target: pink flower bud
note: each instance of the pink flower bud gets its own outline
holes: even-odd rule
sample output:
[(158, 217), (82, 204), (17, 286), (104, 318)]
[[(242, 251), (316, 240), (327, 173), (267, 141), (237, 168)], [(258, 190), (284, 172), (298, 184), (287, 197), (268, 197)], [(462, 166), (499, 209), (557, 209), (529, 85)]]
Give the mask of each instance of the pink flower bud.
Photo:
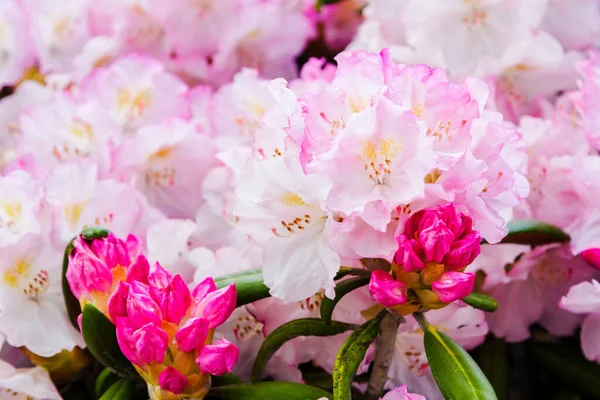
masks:
[(447, 271), (460, 270), (471, 264), (480, 253), (481, 245), (481, 237), (479, 233), (475, 231), (454, 242), (451, 247), (450, 251), (446, 255), (443, 261)]
[(72, 292), (78, 298), (88, 294), (93, 290), (104, 292), (110, 290), (113, 278), (109, 269), (103, 261), (96, 257), (90, 252), (76, 252), (70, 259), (66, 275), (66, 277)]
[(128, 252), (128, 253), (130, 260), (134, 260), (138, 258), (142, 253), (143, 248), (142, 244), (138, 238), (134, 235), (130, 234), (126, 239), (126, 245)]
[(130, 289), (130, 284), (120, 281), (112, 294), (108, 300), (108, 309), (109, 315), (112, 321), (117, 321), (118, 318), (127, 317), (127, 301)]
[[(110, 233), (105, 240), (104, 253), (104, 258), (106, 261), (107, 266), (111, 269), (119, 266), (128, 267), (131, 263), (127, 246), (125, 242), (115, 237), (113, 233)], [(94, 241), (94, 243), (98, 243), (100, 241)]]
[(133, 281), (130, 288), (126, 306), (127, 310), (127, 314), (135, 327), (140, 327), (148, 323), (153, 322), (160, 326), (162, 319), (161, 311), (159, 307), (151, 297), (146, 288), (143, 284)]
[(209, 293), (200, 301), (196, 305), (193, 315), (199, 317), (203, 317), (207, 319), (209, 323), (209, 329), (213, 329), (220, 325), (227, 320), (235, 308), (236, 304), (237, 294), (234, 282), (226, 287)]
[(168, 390), (174, 394), (180, 394), (184, 391), (188, 384), (188, 379), (184, 375), (174, 368), (169, 366), (160, 374), (158, 382), (160, 387), (164, 390)]
[(451, 272), (444, 272), (438, 280), (432, 283), (432, 290), (439, 298), (442, 302), (449, 303), (467, 296), (473, 291), (475, 280), (475, 273)]
[(148, 364), (153, 362), (162, 363), (164, 359), (164, 355), (168, 345), (168, 336), (166, 332), (158, 326), (153, 323), (149, 323), (133, 332), (132, 339), (135, 344), (135, 349), (139, 358), (143, 363)]
[(215, 375), (221, 375), (225, 373), (231, 372), (239, 356), (239, 348), (232, 343), (225, 339), (221, 339), (210, 345), (205, 346), (200, 352), (196, 360), (201, 372), (203, 373)]
[(116, 334), (119, 347), (127, 359), (134, 364), (141, 366), (144, 365), (137, 353), (135, 342), (133, 338), (133, 335), (136, 329), (128, 318), (122, 318), (116, 321)]
[(213, 292), (217, 290), (215, 283), (212, 277), (208, 277), (196, 285), (192, 292), (192, 297), (197, 301), (201, 300), (209, 293)]
[(143, 255), (139, 255), (133, 264), (128, 268), (127, 273), (127, 282), (137, 281), (148, 285), (148, 278), (150, 267), (147, 258)]
[(163, 318), (167, 321), (178, 324), (186, 313), (191, 303), (191, 297), (189, 289), (183, 280), (180, 275), (174, 275), (169, 282), (162, 290), (151, 286), (152, 293), (158, 304), (161, 310)]
[(578, 255), (584, 260), (591, 266), (597, 269), (600, 269), (600, 248), (591, 248), (583, 251)]
[(416, 271), (424, 268), (425, 265), (421, 258), (423, 251), (419, 242), (413, 239), (409, 240), (406, 236), (402, 235), (397, 238), (399, 244), (399, 248), (395, 255), (394, 259), (397, 264), (403, 267), (404, 271), (411, 272)]
[(185, 324), (179, 329), (175, 335), (175, 340), (178, 348), (184, 352), (188, 352), (199, 349), (204, 345), (208, 335), (208, 320), (201, 317), (199, 318), (192, 318), (185, 322)]
[(430, 219), (430, 224), (419, 233), (419, 240), (422, 245), (425, 255), (426, 261), (431, 262), (440, 263), (448, 252), (454, 240), (454, 236), (453, 234), (443, 221), (436, 217)]
[(391, 307), (406, 303), (407, 299), (406, 295), (407, 291), (406, 285), (401, 281), (396, 280), (387, 272), (380, 270), (376, 270), (372, 272), (369, 286), (369, 290), (377, 302), (386, 307)]
[(157, 288), (161, 289), (167, 286), (174, 274), (164, 268), (157, 261), (154, 271), (148, 276), (148, 280), (149, 284)]

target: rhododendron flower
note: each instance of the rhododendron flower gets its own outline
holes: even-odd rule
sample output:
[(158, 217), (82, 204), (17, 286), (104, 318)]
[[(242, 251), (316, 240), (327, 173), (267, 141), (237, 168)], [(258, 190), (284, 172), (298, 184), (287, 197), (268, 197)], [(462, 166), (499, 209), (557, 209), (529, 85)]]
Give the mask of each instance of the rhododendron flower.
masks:
[(41, 367), (27, 368), (15, 368), (4, 361), (0, 360), (0, 389), (7, 398), (26, 398), (44, 400), (60, 400), (62, 398), (49, 376), (48, 371)]
[(394, 258), (395, 264), (395, 279), (385, 271), (378, 270), (372, 273), (369, 288), (370, 292), (379, 303), (402, 314), (407, 314), (420, 309), (440, 308), (451, 302), (464, 298), (473, 290), (475, 277), (474, 273), (462, 271), (479, 255), (481, 238), (478, 232), (473, 230), (473, 222), (471, 218), (459, 212), (451, 202), (444, 206), (422, 210), (412, 215), (406, 222), (403, 233), (397, 237), (399, 248)]
[(390, 391), (382, 398), (379, 400), (425, 400), (425, 397), (421, 395), (412, 393), (408, 393), (406, 385), (402, 385)]
[(600, 283), (594, 279), (590, 282), (582, 282), (575, 285), (570, 288), (567, 294), (560, 299), (560, 308), (576, 314), (588, 314), (583, 321), (581, 329), (581, 344), (583, 352), (588, 359), (600, 363), (600, 342), (597, 335), (600, 328)]
[(3, 1), (0, 7), (0, 29), (3, 33), (0, 37), (0, 51), (3, 55), (0, 58), (0, 87), (17, 83), (27, 69), (34, 66), (35, 58), (35, 52), (33, 48), (32, 39), (28, 31), (27, 18), (20, 1), (16, 0)]
[(27, 234), (16, 243), (2, 247), (0, 255), (0, 331), (10, 345), (17, 347), (25, 347), (30, 351), (42, 357), (50, 357), (64, 350), (72, 350), (76, 345), (84, 349), (85, 345), (81, 334), (70, 324), (61, 291), (61, 266), (62, 254), (52, 248), (47, 239), (39, 235)]

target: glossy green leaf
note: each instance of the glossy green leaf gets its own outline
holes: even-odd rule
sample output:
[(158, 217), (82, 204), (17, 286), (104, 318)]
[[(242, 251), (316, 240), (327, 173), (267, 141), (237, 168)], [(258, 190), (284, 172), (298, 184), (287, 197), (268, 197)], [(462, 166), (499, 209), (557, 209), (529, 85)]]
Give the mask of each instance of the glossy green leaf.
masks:
[(68, 312), (69, 319), (71, 323), (75, 328), (79, 329), (77, 321), (79, 314), (81, 314), (81, 307), (79, 301), (73, 294), (68, 283), (66, 276), (67, 271), (69, 262), (69, 258), (70, 254), (73, 249), (73, 245), (71, 240), (68, 244), (65, 250), (63, 258), (62, 279), (61, 281), (62, 287), (63, 298)]
[(211, 389), (208, 399), (237, 400), (316, 400), (324, 397), (328, 399), (332, 399), (332, 394), (322, 390), (311, 386), (288, 382), (261, 382), (253, 384), (238, 384), (223, 386)]
[(107, 368), (101, 371), (101, 372), (96, 379), (95, 385), (95, 389), (96, 397), (99, 398), (116, 382), (119, 380), (118, 376), (111, 371)]
[(217, 376), (211, 376), (211, 385), (214, 387), (229, 385), (243, 383), (243, 381), (237, 376), (233, 374), (229, 373), (227, 373)]
[(121, 379), (114, 383), (100, 398), (100, 400), (130, 400), (133, 398), (135, 391), (135, 383), (131, 381)]
[(495, 338), (491, 334), (485, 342), (474, 350), (473, 355), (478, 364), (488, 379), (494, 390), (499, 400), (508, 400), (509, 378), (509, 370), (507, 346), (504, 340)]
[(465, 350), (452, 339), (443, 333), (436, 330), (428, 324), (425, 330), (424, 338), (425, 350), (432, 373), (445, 399), (450, 400), (498, 400), (493, 388), (477, 364)]
[(122, 378), (129, 379), (141, 379), (128, 359), (124, 356), (119, 347), (117, 340), (115, 327), (107, 317), (93, 305), (89, 303), (84, 306), (82, 321), (82, 326), (83, 336), (87, 346), (92, 355), (102, 364), (107, 368)]
[(320, 312), (321, 318), (325, 324), (330, 324), (334, 309), (337, 304), (344, 296), (352, 291), (368, 284), (371, 277), (366, 276), (364, 277), (357, 277), (348, 279), (337, 283), (335, 289), (335, 299), (330, 299), (326, 297), (321, 301)]
[(215, 283), (219, 289), (235, 282), (237, 294), (237, 307), (265, 298), (270, 297), (269, 288), (264, 283), (261, 268), (251, 269), (252, 270), (243, 271), (215, 278)]
[(582, 354), (579, 348), (573, 348), (560, 344), (537, 343), (528, 345), (528, 350), (531, 356), (536, 360), (538, 365), (546, 370), (555, 378), (565, 383), (565, 385), (580, 393), (585, 394), (591, 398), (600, 399), (600, 366), (596, 363), (588, 361)]
[(252, 371), (251, 377), (252, 381), (256, 381), (260, 380), (266, 366), (272, 355), (288, 341), (300, 336), (333, 336), (355, 328), (357, 326), (335, 321), (330, 325), (326, 325), (320, 318), (306, 318), (293, 320), (277, 328), (266, 338), (258, 352)]
[(507, 243), (531, 245), (541, 245), (545, 244), (566, 242), (570, 241), (570, 236), (559, 228), (553, 225), (533, 220), (513, 220), (507, 224), (509, 231), (508, 235), (500, 243)]
[(334, 364), (333, 379), (333, 395), (335, 400), (347, 400), (351, 398), (351, 386), (355, 375), (369, 347), (380, 332), (380, 323), (385, 311), (380, 313), (374, 318), (366, 322), (355, 330), (346, 340), (339, 350)]
[(90, 241), (96, 239), (106, 238), (109, 234), (111, 232), (107, 229), (102, 227), (87, 227), (82, 230), (80, 234), (85, 240)]
[(462, 299), (464, 302), (473, 307), (487, 312), (493, 312), (497, 310), (498, 306), (497, 300), (487, 294), (478, 292), (473, 292), (466, 297)]

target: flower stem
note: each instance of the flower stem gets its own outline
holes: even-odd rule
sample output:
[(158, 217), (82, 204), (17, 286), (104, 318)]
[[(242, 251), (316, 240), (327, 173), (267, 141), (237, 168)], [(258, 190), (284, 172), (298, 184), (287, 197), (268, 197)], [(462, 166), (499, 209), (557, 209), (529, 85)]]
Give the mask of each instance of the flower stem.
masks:
[(376, 356), (365, 396), (365, 400), (377, 400), (382, 396), (385, 384), (388, 379), (388, 373), (394, 353), (398, 326), (405, 322), (404, 318), (395, 314), (388, 312), (383, 318), (380, 324), (381, 331), (376, 340)]

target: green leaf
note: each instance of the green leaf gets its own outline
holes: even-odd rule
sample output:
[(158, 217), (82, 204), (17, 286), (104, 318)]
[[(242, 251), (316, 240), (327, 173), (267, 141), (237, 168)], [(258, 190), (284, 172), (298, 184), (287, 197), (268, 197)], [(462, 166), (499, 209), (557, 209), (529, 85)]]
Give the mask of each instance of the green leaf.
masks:
[(80, 234), (85, 240), (90, 241), (96, 239), (100, 239), (105, 238), (109, 235), (110, 231), (108, 229), (101, 227), (87, 227), (82, 230)]
[(490, 335), (485, 342), (474, 350), (474, 358), (488, 379), (494, 390), (499, 400), (508, 400), (509, 378), (509, 371), (507, 347), (505, 342)]
[(107, 368), (101, 371), (101, 372), (96, 379), (95, 385), (95, 389), (96, 397), (99, 398), (116, 382), (119, 380), (118, 376), (111, 371)]
[(498, 307), (498, 303), (494, 298), (487, 294), (478, 292), (473, 292), (466, 297), (462, 299), (464, 302), (473, 307), (487, 312), (492, 312), (496, 311)]
[(509, 231), (508, 235), (500, 243), (507, 243), (531, 245), (541, 245), (545, 244), (566, 242), (570, 241), (570, 236), (559, 228), (553, 225), (533, 220), (513, 220), (507, 224)]
[(131, 381), (125, 380), (117, 380), (100, 398), (100, 400), (130, 400), (133, 398), (135, 390), (135, 383)]
[(351, 386), (355, 375), (369, 347), (373, 342), (379, 333), (381, 320), (387, 311), (379, 313), (375, 318), (368, 321), (356, 329), (346, 340), (339, 350), (334, 364), (333, 379), (333, 395), (335, 400), (347, 400), (351, 398)]
[(367, 276), (363, 277), (357, 277), (348, 279), (337, 283), (335, 289), (335, 299), (330, 299), (326, 297), (321, 301), (320, 312), (321, 318), (325, 324), (330, 324), (334, 309), (338, 302), (347, 294), (352, 291), (368, 284), (370, 280), (370, 277)]
[(589, 361), (583, 356), (578, 348), (576, 350), (562, 344), (537, 343), (528, 345), (528, 349), (532, 357), (536, 360), (539, 367), (546, 369), (553, 377), (565, 383), (565, 385), (579, 393), (585, 394), (596, 399), (600, 399), (600, 365)]
[(330, 393), (314, 387), (290, 382), (260, 382), (253, 384), (238, 384), (223, 386), (211, 389), (208, 399), (218, 398), (224, 400), (279, 400), (283, 399), (288, 400), (316, 400), (324, 397), (328, 399), (333, 399)]
[(477, 364), (464, 349), (448, 336), (441, 332), (436, 331), (431, 325), (426, 324), (424, 338), (425, 350), (432, 373), (445, 399), (450, 400), (460, 400), (464, 399), (475, 400), (498, 400), (494, 390)]
[(306, 318), (293, 320), (277, 328), (266, 338), (258, 352), (252, 371), (251, 377), (252, 381), (259, 381), (266, 366), (272, 355), (288, 341), (300, 336), (333, 336), (355, 328), (357, 326), (340, 322), (334, 322), (330, 325), (326, 325), (320, 318)]
[(62, 287), (63, 298), (68, 312), (69, 319), (72, 325), (77, 329), (79, 329), (77, 321), (79, 314), (81, 314), (81, 308), (79, 300), (74, 296), (71, 290), (66, 277), (69, 261), (69, 256), (73, 249), (73, 241), (71, 240), (68, 244), (65, 250), (63, 258), (62, 279), (61, 281)]
[(115, 327), (109, 319), (104, 314), (91, 304), (87, 303), (83, 309), (82, 326), (83, 336), (87, 346), (92, 355), (102, 364), (121, 378), (138, 380), (141, 379), (128, 359), (124, 356), (119, 347), (116, 335)]
[(261, 269), (259, 268), (249, 270), (235, 273), (215, 278), (215, 283), (218, 288), (222, 288), (232, 283), (236, 283), (237, 299), (237, 307), (245, 305), (264, 298), (270, 297), (269, 288), (264, 283)]
[(219, 376), (214, 376), (216, 375), (211, 376), (211, 385), (214, 387), (236, 384), (242, 383), (242, 380), (237, 376), (233, 374), (229, 373), (226, 373)]

